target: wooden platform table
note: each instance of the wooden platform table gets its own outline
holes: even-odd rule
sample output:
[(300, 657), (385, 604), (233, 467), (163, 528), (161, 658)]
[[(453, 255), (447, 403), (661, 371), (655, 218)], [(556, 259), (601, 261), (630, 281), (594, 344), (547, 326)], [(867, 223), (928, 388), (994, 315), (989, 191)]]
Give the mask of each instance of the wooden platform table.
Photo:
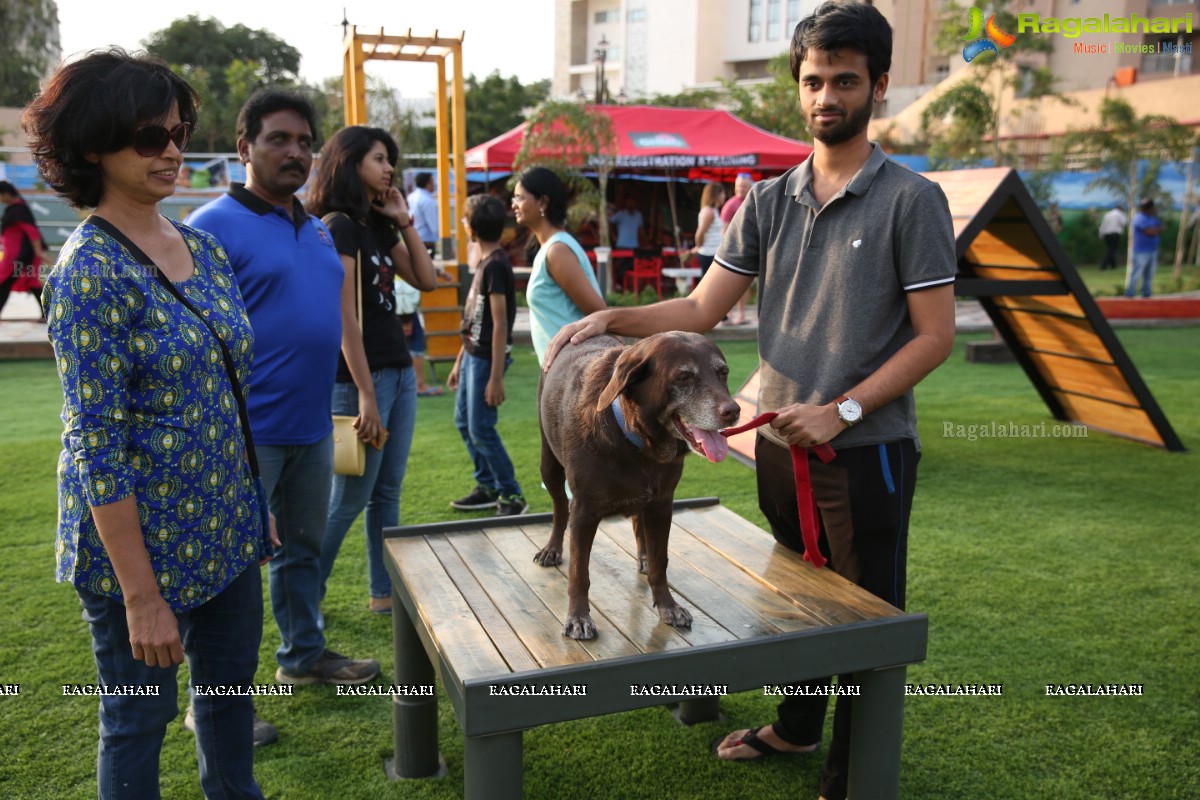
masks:
[(677, 502), (670, 543), (668, 576), (674, 595), (694, 615), (691, 629), (675, 629), (660, 622), (643, 575), (636, 570), (636, 546), (628, 519), (605, 519), (597, 535), (591, 559), (591, 604), (599, 635), (591, 641), (576, 641), (560, 635), (567, 602), (566, 566), (545, 569), (532, 561), (550, 533), (550, 514), (394, 528), (385, 531), (385, 560), (394, 585), (393, 614), (396, 684), (413, 692), (393, 695), (394, 759), (387, 764), (390, 777), (415, 778), (445, 774), (437, 748), (437, 701), (430, 686), (441, 680), (465, 737), (465, 795), (468, 800), (522, 798), (522, 732), (541, 725), (680, 701), (680, 718), (689, 723), (716, 719), (717, 695), (847, 673), (862, 694), (854, 699), (849, 796), (877, 800), (897, 798), (906, 665), (925, 658), (928, 626), (925, 615), (903, 613), (827, 570), (817, 570), (711, 498)]

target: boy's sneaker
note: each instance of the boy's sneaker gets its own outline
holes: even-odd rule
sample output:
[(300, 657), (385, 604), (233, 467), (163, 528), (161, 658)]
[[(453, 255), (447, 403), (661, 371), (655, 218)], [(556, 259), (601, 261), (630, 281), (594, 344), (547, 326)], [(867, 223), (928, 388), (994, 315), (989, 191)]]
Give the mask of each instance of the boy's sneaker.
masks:
[(303, 673), (289, 673), (281, 667), (276, 670), (276, 680), (281, 683), (298, 685), (319, 683), (345, 685), (354, 685), (369, 682), (380, 674), (380, 664), (374, 659), (357, 660), (351, 659), (329, 650), (325, 649), (315, 663)]
[[(261, 747), (274, 742), (278, 739), (278, 732), (275, 726), (261, 718), (255, 713), (253, 719), (253, 747)], [(193, 711), (190, 703), (183, 721), (183, 727), (195, 735), (195, 725)]]
[(528, 508), (528, 503), (522, 495), (501, 496), (498, 501), (496, 516), (514, 516), (524, 514)]
[(499, 494), (494, 490), (478, 484), (471, 493), (461, 498), (451, 501), (450, 505), (455, 509), (469, 511), (496, 507), (499, 499)]

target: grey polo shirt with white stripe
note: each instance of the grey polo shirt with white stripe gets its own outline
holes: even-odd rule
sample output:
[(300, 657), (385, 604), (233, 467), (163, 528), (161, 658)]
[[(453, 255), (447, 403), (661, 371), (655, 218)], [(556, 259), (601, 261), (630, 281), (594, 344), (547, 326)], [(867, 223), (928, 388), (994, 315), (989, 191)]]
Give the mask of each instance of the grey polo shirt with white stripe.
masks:
[[(812, 192), (811, 158), (776, 178), (756, 184), (728, 227), (715, 259), (721, 266), (739, 274), (759, 276), (760, 411), (777, 410), (793, 403), (826, 404), (852, 389), (914, 337), (905, 293), (953, 282), (956, 271), (955, 238), (947, 201), (939, 185), (889, 160), (876, 144), (870, 158), (842, 191), (820, 208)], [(918, 441), (914, 398), (911, 391), (872, 412), (831, 440), (835, 448), (868, 445), (908, 438)], [(765, 426), (758, 430), (782, 444)]]

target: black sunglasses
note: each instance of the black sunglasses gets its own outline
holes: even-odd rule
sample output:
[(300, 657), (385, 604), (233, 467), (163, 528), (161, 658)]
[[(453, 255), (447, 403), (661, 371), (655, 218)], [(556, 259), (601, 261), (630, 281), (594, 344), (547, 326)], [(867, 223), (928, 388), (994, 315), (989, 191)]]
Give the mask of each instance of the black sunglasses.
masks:
[(162, 125), (148, 125), (137, 128), (132, 136), (132, 145), (137, 154), (147, 158), (160, 156), (166, 148), (169, 142), (173, 142), (181, 153), (186, 151), (192, 130), (192, 124), (188, 122), (182, 122), (168, 130)]

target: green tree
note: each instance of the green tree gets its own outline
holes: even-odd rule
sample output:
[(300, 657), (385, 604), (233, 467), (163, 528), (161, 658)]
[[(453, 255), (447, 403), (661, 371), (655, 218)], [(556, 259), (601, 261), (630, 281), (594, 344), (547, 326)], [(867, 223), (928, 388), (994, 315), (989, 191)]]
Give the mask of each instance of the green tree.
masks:
[[(368, 124), (388, 131), (396, 141), (403, 156), (436, 152), (436, 131), (427, 121), (432, 117), (431, 113), (423, 113), (402, 106), (396, 93), (384, 79), (368, 73), (366, 77), (367, 111)], [(313, 101), (317, 109), (322, 139), (326, 139), (345, 125), (343, 76), (335, 76), (324, 80), (318, 90), (319, 97)]]
[[(1017, 166), (1015, 153), (1002, 147), (1000, 129), (1004, 116), (1003, 99), (1006, 89), (1012, 89), (1022, 98), (1071, 102), (1056, 89), (1057, 80), (1048, 68), (1028, 66), (1034, 56), (1051, 52), (1054, 47), (1047, 37), (1018, 36), (1007, 46), (995, 51), (986, 51), (972, 58), (967, 78), (934, 100), (922, 114), (922, 138), (930, 144), (928, 153), (932, 168), (975, 163), (989, 156), (995, 165)], [(942, 14), (942, 23), (935, 41), (935, 51), (947, 55), (963, 52), (965, 44), (982, 34), (982, 11), (950, 0)], [(1017, 31), (1017, 19), (1011, 8), (1018, 0), (993, 0), (995, 25), (1003, 32)]]
[(733, 112), (738, 117), (767, 131), (790, 138), (807, 140), (811, 138), (805, 121), (799, 107), (797, 82), (791, 77), (789, 53), (785, 52), (768, 60), (768, 71), (771, 76), (771, 81), (748, 86), (740, 85), (729, 79), (720, 79)]
[(464, 96), (467, 120), (467, 146), (473, 147), (505, 133), (523, 122), (527, 111), (536, 107), (549, 97), (550, 80), (542, 80), (529, 85), (522, 85), (515, 76), (503, 77), (498, 71), (494, 71), (480, 81), (473, 73), (465, 79)]
[(60, 57), (50, 34), (57, 29), (57, 6), (53, 0), (4, 0), (0, 5), (0, 106), (22, 107), (28, 103), (38, 91), (40, 81)]
[(714, 89), (690, 89), (674, 94), (655, 94), (645, 100), (645, 105), (659, 107), (712, 109), (719, 107), (725, 100), (723, 91)]
[(197, 132), (210, 151), (230, 151), (236, 148), (235, 119), (242, 104), (253, 91), (268, 85), (296, 89), (302, 87), (297, 75), (301, 58), (298, 50), (267, 31), (252, 29), (240, 24), (227, 27), (215, 19), (189, 15), (150, 35), (142, 44), (150, 52), (164, 59), (199, 88), (204, 88)]
[[(571, 212), (572, 227), (577, 226), (582, 217), (597, 215), (601, 246), (609, 246), (607, 211), (607, 180), (615, 165), (618, 148), (617, 140), (608, 116), (590, 107), (573, 102), (548, 100), (539, 106), (529, 118), (521, 146), (514, 160), (514, 173), (534, 164), (552, 169), (562, 177), (575, 196)], [(583, 170), (594, 170), (597, 174), (598, 189), (582, 175)]]
[(1157, 182), (1163, 163), (1185, 159), (1194, 142), (1194, 133), (1171, 117), (1160, 115), (1139, 116), (1130, 104), (1121, 98), (1105, 98), (1101, 103), (1099, 124), (1091, 128), (1071, 131), (1060, 140), (1056, 157), (1073, 163), (1083, 169), (1095, 170), (1100, 174), (1087, 185), (1086, 189), (1104, 188), (1121, 197), (1129, 217), (1129, 239), (1127, 257), (1132, 258), (1132, 220), (1140, 197), (1162, 198), (1161, 207), (1172, 207), (1171, 199), (1163, 194)]

